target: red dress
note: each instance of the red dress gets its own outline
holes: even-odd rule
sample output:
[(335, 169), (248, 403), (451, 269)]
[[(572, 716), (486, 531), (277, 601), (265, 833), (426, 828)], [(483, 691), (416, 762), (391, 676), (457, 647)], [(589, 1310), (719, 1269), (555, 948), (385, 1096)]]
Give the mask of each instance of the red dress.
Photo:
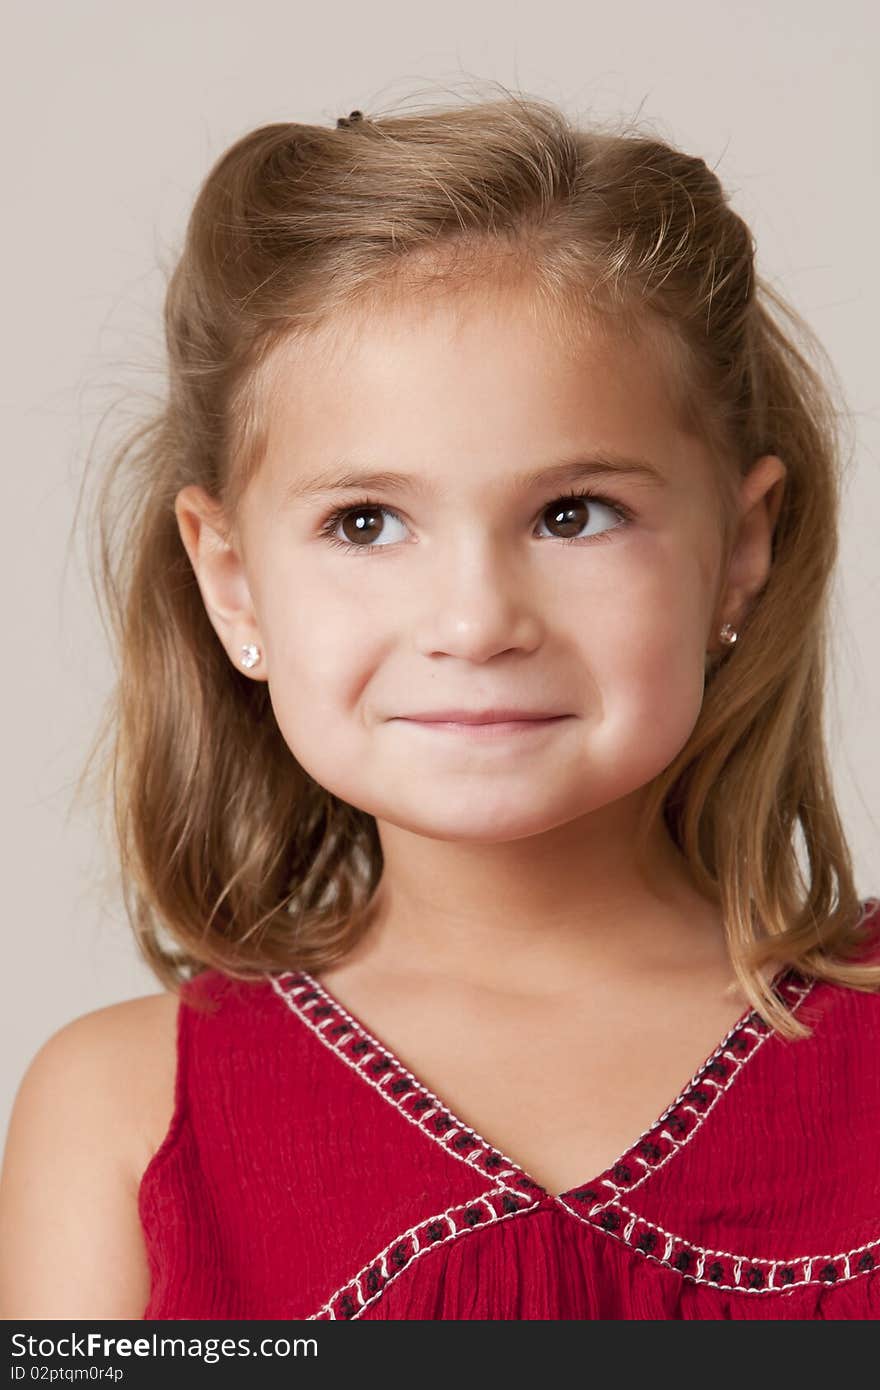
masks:
[[(299, 970), (244, 984), (209, 970), (185, 985), (184, 993), (210, 996), (216, 1007), (210, 1015), (179, 1005), (176, 1107), (169, 1131), (143, 1175), (138, 1201), (153, 1280), (145, 1319), (880, 1319), (880, 995), (806, 979), (787, 969), (777, 977), (776, 990), (814, 1030), (811, 1038), (787, 1043), (747, 1010), (664, 1112), (607, 1171), (561, 1194), (553, 1195), (457, 1117), (309, 975)], [(880, 899), (866, 899), (862, 911), (874, 927), (864, 958), (880, 960)]]

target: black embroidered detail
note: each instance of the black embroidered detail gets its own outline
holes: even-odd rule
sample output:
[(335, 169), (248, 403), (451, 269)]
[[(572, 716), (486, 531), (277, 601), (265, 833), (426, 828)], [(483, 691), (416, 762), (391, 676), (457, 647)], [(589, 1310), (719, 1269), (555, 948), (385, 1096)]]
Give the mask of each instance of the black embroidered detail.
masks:
[(710, 1280), (717, 1283), (722, 1279), (724, 1271), (724, 1267), (720, 1261), (713, 1261), (709, 1266), (707, 1273)]
[(653, 1160), (658, 1159), (662, 1154), (662, 1150), (656, 1143), (646, 1140), (639, 1144), (639, 1151), (643, 1157)]
[(679, 1252), (673, 1262), (675, 1268), (682, 1272), (687, 1272), (691, 1267), (693, 1260), (693, 1253), (686, 1249)]
[(413, 1089), (412, 1083), (407, 1079), (403, 1077), (398, 1077), (391, 1085), (389, 1089), (396, 1095), (401, 1095)]
[(502, 1199), (502, 1206), (505, 1213), (511, 1213), (521, 1209), (515, 1199), (510, 1194), (505, 1193)]
[(592, 1188), (577, 1189), (572, 1195), (578, 1202), (594, 1202), (597, 1197), (596, 1191)]
[(860, 1272), (865, 1272), (874, 1268), (875, 1261), (872, 1255), (868, 1252), (864, 1252), (860, 1257), (857, 1263), (857, 1267)]
[(599, 1218), (599, 1223), (602, 1228), (609, 1231), (616, 1231), (620, 1226), (620, 1217), (618, 1213), (609, 1210), (602, 1213)]
[(366, 1041), (361, 1039), (356, 1039), (351, 1045), (350, 1049), (353, 1054), (359, 1056), (368, 1051), (371, 1045)]
[(652, 1252), (656, 1247), (658, 1238), (655, 1232), (651, 1231), (643, 1231), (636, 1241), (636, 1248), (646, 1253)]
[(677, 1114), (672, 1114), (667, 1118), (666, 1125), (672, 1134), (680, 1136), (688, 1132), (688, 1125), (685, 1119)]
[(617, 1163), (612, 1170), (612, 1175), (615, 1181), (620, 1184), (625, 1184), (632, 1181), (632, 1173), (629, 1167), (623, 1163)]
[(827, 1282), (835, 1282), (838, 1277), (838, 1272), (834, 1264), (828, 1263), (820, 1271), (819, 1276), (822, 1281)]
[(706, 1092), (700, 1089), (696, 1089), (690, 1092), (689, 1099), (696, 1105), (705, 1105), (713, 1098)]
[(442, 1223), (435, 1221), (429, 1224), (427, 1228), (427, 1233), (432, 1242), (441, 1239), (447, 1232)]
[(764, 1286), (765, 1282), (765, 1276), (762, 1270), (752, 1265), (748, 1270), (746, 1276), (746, 1282), (748, 1287), (753, 1288), (760, 1288)]
[(453, 1140), (453, 1147), (459, 1151), (463, 1151), (471, 1148), (475, 1146), (477, 1142), (473, 1134), (466, 1133), (462, 1133)]
[(340, 1309), (344, 1318), (349, 1319), (353, 1317), (357, 1309), (355, 1304), (349, 1295), (344, 1295), (340, 1302)]
[(500, 1155), (494, 1152), (488, 1152), (484, 1158), (484, 1166), (494, 1171), (503, 1166), (504, 1161)]
[(728, 1072), (727, 1066), (721, 1060), (715, 1059), (706, 1066), (704, 1073), (705, 1075), (719, 1078), (727, 1076)]
[(421, 1097), (415, 1101), (414, 1101), (411, 1108), (417, 1113), (421, 1113), (426, 1109), (432, 1107), (432, 1101), (427, 1097)]
[(441, 1114), (433, 1118), (433, 1123), (435, 1130), (439, 1133), (443, 1133), (454, 1124), (450, 1116)]
[(375, 1293), (381, 1285), (382, 1280), (380, 1271), (375, 1266), (368, 1271), (365, 1281), (368, 1292)]
[(527, 1190), (535, 1191), (543, 1193), (544, 1189), (525, 1174), (521, 1174), (516, 1179), (517, 1185)]
[(790, 1267), (786, 1267), (782, 1269), (780, 1276), (782, 1283), (787, 1285), (793, 1283), (795, 1278), (795, 1271)]
[(371, 1064), (369, 1069), (373, 1074), (378, 1075), (392, 1067), (391, 1061), (387, 1057), (383, 1057), (376, 1060)]
[(332, 1014), (334, 1011), (332, 1007), (327, 1005), (321, 1005), (312, 1010), (311, 1014), (312, 1018), (324, 1018)]
[(464, 1221), (470, 1226), (474, 1226), (482, 1219), (483, 1215), (482, 1211), (476, 1207), (469, 1207), (464, 1214)]
[(404, 1244), (400, 1243), (393, 1248), (391, 1255), (391, 1259), (395, 1266), (399, 1268), (403, 1266), (407, 1261), (408, 1252), (407, 1248)]

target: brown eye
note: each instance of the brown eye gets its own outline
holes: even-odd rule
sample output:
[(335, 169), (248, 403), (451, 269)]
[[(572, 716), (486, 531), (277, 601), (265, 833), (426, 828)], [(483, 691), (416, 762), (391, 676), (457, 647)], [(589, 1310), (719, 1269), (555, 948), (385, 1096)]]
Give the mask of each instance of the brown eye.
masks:
[(383, 507), (362, 507), (351, 509), (342, 516), (339, 526), (345, 539), (356, 544), (367, 545), (381, 533)]
[(585, 499), (581, 498), (566, 498), (551, 504), (545, 509), (545, 514), (548, 518), (548, 525), (559, 528), (557, 533), (564, 538), (573, 538), (584, 525), (590, 509)]
[[(564, 541), (602, 541), (611, 537), (611, 532), (628, 521), (629, 513), (619, 504), (599, 494), (580, 492), (559, 498), (545, 508), (542, 518), (547, 518), (546, 524), (554, 529), (551, 534)], [(601, 513), (604, 509), (618, 523), (590, 536), (579, 534), (588, 522), (601, 521)]]
[[(393, 528), (395, 523), (405, 529), (398, 514), (388, 507), (365, 500), (334, 511), (326, 520), (321, 528), (321, 533), (333, 545), (339, 546), (351, 552), (359, 551), (365, 554), (373, 554), (385, 549), (394, 542)], [(387, 518), (391, 519), (391, 534), (389, 539)]]

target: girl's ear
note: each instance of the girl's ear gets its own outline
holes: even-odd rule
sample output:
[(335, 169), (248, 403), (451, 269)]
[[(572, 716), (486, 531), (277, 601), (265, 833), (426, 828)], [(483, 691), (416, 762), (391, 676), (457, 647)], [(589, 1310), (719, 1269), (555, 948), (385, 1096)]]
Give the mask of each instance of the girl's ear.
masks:
[[(247, 643), (261, 643), (255, 610), (242, 559), (233, 541), (228, 539), (221, 505), (201, 487), (189, 485), (177, 492), (174, 507), (181, 539), (191, 562), (208, 616), (232, 662), (239, 670), (241, 649)], [(254, 679), (265, 679), (265, 672)]]
[(719, 621), (731, 623), (735, 627), (744, 620), (753, 601), (768, 579), (772, 559), (772, 539), (781, 504), (787, 470), (781, 459), (769, 453), (759, 458), (742, 481), (740, 491), (740, 518), (728, 568)]

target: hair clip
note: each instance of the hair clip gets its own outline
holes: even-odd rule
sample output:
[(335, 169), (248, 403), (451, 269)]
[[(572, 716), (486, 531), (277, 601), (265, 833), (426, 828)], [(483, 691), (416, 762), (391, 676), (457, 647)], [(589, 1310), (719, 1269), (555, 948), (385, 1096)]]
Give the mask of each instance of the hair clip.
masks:
[(359, 110), (353, 110), (348, 117), (343, 116), (338, 118), (336, 124), (336, 128), (348, 127), (352, 124), (363, 120), (363, 113)]

